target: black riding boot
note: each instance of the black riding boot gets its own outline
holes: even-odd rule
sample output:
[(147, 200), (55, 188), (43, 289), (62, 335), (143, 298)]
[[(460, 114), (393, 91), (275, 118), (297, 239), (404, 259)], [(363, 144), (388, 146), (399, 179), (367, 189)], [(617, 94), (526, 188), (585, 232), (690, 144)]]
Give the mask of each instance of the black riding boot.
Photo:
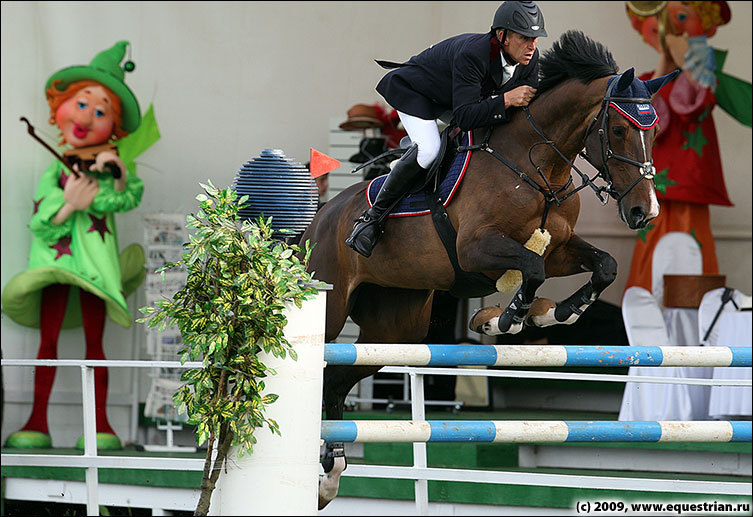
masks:
[(370, 256), (373, 248), (383, 232), (384, 222), (388, 213), (408, 191), (418, 176), (426, 171), (417, 163), (417, 156), (418, 148), (416, 144), (409, 148), (392, 169), (381, 188), (374, 202), (373, 206), (364, 212), (355, 223), (351, 236), (346, 240), (346, 244), (357, 252), (366, 257)]

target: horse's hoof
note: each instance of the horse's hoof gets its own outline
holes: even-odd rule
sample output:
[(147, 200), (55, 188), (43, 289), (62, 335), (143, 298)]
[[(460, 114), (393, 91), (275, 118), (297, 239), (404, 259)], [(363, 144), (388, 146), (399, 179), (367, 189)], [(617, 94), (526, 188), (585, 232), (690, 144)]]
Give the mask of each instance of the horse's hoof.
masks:
[(321, 475), (319, 479), (318, 498), (318, 509), (321, 510), (325, 507), (336, 497), (339, 487), (339, 482), (341, 474), (347, 467), (347, 462), (344, 456), (334, 457), (331, 470)]
[(496, 327), (495, 334), (517, 334), (522, 331), (524, 325), (523, 321), (516, 323), (510, 318), (504, 318), (505, 321), (500, 325), (499, 319), (494, 319), (494, 327)]
[(557, 322), (554, 318), (554, 311), (556, 307), (556, 303), (550, 299), (542, 298), (536, 298), (528, 311), (525, 320), (527, 326), (546, 327), (556, 324)]
[(493, 306), (489, 307), (486, 307), (476, 310), (469, 321), (469, 329), (475, 332), (487, 334), (486, 330), (491, 330), (491, 320), (499, 317), (503, 312), (502, 308), (498, 306)]

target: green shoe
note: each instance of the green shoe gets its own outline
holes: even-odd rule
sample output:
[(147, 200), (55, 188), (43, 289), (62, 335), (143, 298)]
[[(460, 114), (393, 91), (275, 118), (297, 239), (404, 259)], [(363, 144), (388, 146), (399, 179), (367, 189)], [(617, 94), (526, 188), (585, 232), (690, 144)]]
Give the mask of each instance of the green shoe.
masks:
[(21, 430), (11, 434), (6, 441), (5, 447), (9, 448), (32, 449), (47, 449), (52, 447), (52, 443), (50, 435), (37, 431), (25, 430)]
[[(120, 440), (116, 435), (109, 433), (97, 433), (97, 450), (119, 450), (123, 448)], [(85, 447), (85, 439), (83, 435), (79, 437), (76, 443), (75, 448), (83, 451)]]

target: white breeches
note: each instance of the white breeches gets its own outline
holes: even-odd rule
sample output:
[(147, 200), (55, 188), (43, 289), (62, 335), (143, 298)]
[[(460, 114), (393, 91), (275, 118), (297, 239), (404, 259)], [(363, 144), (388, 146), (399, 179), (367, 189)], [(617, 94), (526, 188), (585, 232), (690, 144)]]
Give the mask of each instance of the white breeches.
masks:
[(426, 120), (398, 111), (399, 117), (412, 142), (418, 145), (417, 163), (423, 168), (429, 168), (439, 154), (441, 141), (438, 126), (436, 120)]

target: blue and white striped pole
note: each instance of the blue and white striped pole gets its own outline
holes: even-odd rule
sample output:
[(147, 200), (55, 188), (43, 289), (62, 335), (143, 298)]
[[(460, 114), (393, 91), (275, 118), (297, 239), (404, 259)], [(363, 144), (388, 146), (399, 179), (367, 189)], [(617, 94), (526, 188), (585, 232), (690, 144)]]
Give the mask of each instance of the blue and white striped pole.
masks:
[(752, 367), (751, 347), (662, 346), (585, 346), (483, 345), (411, 344), (326, 344), (324, 360), (329, 365), (416, 366), (453, 366), (462, 365), (516, 367), (554, 367), (575, 366), (584, 367), (669, 366)]
[(321, 438), (326, 442), (346, 442), (361, 443), (370, 442), (393, 443), (449, 442), (545, 443), (579, 442), (751, 442), (751, 421), (650, 421), (646, 422), (606, 421), (427, 421), (381, 420), (356, 421), (347, 420), (343, 421), (322, 421)]

